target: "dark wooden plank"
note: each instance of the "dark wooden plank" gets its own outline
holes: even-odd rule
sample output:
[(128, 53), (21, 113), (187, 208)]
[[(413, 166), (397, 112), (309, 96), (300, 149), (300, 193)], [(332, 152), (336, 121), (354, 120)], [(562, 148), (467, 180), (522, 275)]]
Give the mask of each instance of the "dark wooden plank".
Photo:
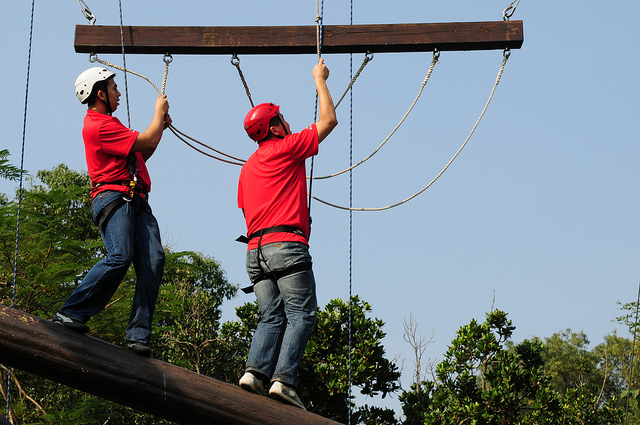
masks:
[[(443, 51), (471, 50), (518, 49), (523, 45), (523, 21), (493, 21), (494, 22), (359, 25), (327, 25), (323, 27), (322, 53), (356, 53), (413, 52), (438, 50)], [(190, 54), (195, 55), (226, 54), (312, 54), (317, 52), (316, 26), (262, 26), (230, 27), (124, 26), (123, 31), (126, 54)], [(74, 44), (77, 53), (121, 53), (120, 26), (76, 25)]]
[(300, 409), (244, 391), (238, 386), (229, 384), (150, 358), (144, 358), (126, 349), (89, 336), (76, 333), (53, 323), (0, 304), (0, 363), (24, 370), (84, 391), (181, 424), (280, 425), (337, 425), (338, 423)]

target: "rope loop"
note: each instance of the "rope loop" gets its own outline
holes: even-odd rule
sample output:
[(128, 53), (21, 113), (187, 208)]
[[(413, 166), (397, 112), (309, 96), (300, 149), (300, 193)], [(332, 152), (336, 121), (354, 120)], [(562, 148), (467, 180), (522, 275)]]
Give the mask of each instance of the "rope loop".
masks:
[(352, 170), (365, 162), (374, 156), (388, 141), (395, 133), (404, 122), (415, 106), (419, 99), (434, 70), (435, 66), (439, 61), (440, 52), (435, 49), (430, 67), (413, 102), (405, 114), (397, 125), (378, 147), (369, 155), (357, 163), (344, 170), (329, 175), (316, 177), (310, 176), (306, 178), (320, 180), (335, 177)]
[[(394, 204), (382, 207), (372, 208), (359, 208), (347, 207), (336, 205), (315, 197), (312, 198), (326, 205), (338, 209), (350, 211), (384, 211), (404, 204), (415, 198), (424, 192), (429, 188), (440, 178), (462, 151), (467, 144), (474, 133), (487, 110), (492, 100), (503, 73), (506, 64), (510, 54), (510, 49), (505, 49), (503, 56), (503, 60), (496, 79), (488, 99), (474, 126), (463, 143), (453, 156), (440, 172), (425, 186), (417, 192), (405, 199)], [(434, 60), (432, 64), (436, 62), (439, 52), (434, 52)]]
[(508, 7), (504, 9), (503, 14), (503, 20), (505, 21), (509, 21), (509, 20), (514, 13), (520, 1), (521, 0), (514, 0)]
[[(174, 134), (177, 138), (193, 149), (204, 155), (229, 164), (242, 166), (245, 160), (229, 155), (203, 143), (189, 136), (175, 128), (173, 124), (168, 127)], [(145, 80), (151, 84), (159, 95), (164, 93), (168, 71), (169, 64), (172, 60), (171, 55), (167, 54), (165, 56), (165, 72), (163, 82), (162, 91), (160, 91), (154, 83), (147, 77), (134, 71), (128, 70), (122, 67), (99, 59), (96, 53), (91, 53), (89, 59), (92, 63), (97, 62), (103, 65), (125, 72), (135, 75)], [(202, 146), (228, 158), (231, 160), (229, 160), (210, 154), (199, 149), (187, 141), (186, 138)]]
[(170, 53), (166, 53), (163, 57), (163, 59), (164, 63), (168, 65), (168, 64), (172, 63), (173, 59), (172, 55)]
[(162, 93), (154, 83), (150, 79), (145, 76), (133, 71), (124, 68), (124, 67), (102, 60), (98, 58), (97, 54), (91, 53), (89, 56), (89, 61), (93, 63), (97, 62), (101, 64), (118, 70), (123, 72), (127, 72), (134, 75), (139, 77), (145, 80), (151, 84), (159, 95)]
[(83, 0), (78, 0), (78, 2), (81, 8), (81, 10), (83, 14), (88, 21), (90, 25), (94, 25), (96, 21), (96, 18), (89, 8)]

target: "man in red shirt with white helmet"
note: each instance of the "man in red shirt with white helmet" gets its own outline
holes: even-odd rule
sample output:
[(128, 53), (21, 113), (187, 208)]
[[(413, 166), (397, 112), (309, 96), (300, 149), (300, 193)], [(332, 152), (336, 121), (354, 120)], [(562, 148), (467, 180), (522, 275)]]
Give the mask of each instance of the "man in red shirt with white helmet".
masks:
[(297, 369), (306, 345), (314, 327), (317, 307), (314, 278), (308, 249), (309, 223), (305, 160), (318, 153), (318, 144), (327, 137), (337, 124), (334, 105), (326, 83), (330, 73), (322, 58), (312, 70), (318, 95), (319, 115), (318, 121), (298, 133), (292, 133), (278, 106), (271, 103), (264, 103), (251, 108), (244, 121), (244, 127), (250, 138), (259, 144), (258, 148), (245, 163), (240, 174), (238, 192), (238, 205), (243, 211), (247, 223), (248, 246), (246, 266), (262, 315), (254, 336), (246, 365), (246, 372), (239, 382), (242, 388), (266, 396), (265, 382), (271, 381), (269, 396), (305, 409), (296, 392), (298, 383)]
[(92, 185), (91, 211), (93, 220), (98, 226), (107, 251), (107, 257), (96, 264), (87, 274), (79, 285), (51, 320), (77, 332), (85, 333), (90, 330), (85, 323), (95, 314), (103, 310), (117, 289), (132, 263), (136, 272), (137, 280), (129, 324), (124, 332), (128, 348), (144, 356), (152, 355), (149, 347), (152, 319), (163, 273), (165, 258), (157, 222), (151, 211), (148, 200), (151, 182), (145, 163), (152, 155), (160, 142), (164, 129), (170, 125), (169, 106), (165, 94), (156, 99), (152, 122), (143, 133), (126, 128), (112, 113), (118, 108), (120, 94), (114, 79), (115, 73), (101, 67), (93, 67), (80, 74), (75, 83), (76, 94), (81, 103), (88, 105), (82, 132), (88, 171)]

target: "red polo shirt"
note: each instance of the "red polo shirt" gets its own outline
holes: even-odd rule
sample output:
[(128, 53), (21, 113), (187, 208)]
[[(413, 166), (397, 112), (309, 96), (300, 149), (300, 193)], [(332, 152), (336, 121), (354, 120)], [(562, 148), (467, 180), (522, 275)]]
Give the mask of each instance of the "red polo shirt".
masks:
[[(88, 171), (93, 185), (104, 182), (114, 182), (132, 179), (127, 164), (127, 157), (139, 133), (126, 127), (115, 117), (90, 110), (88, 110), (84, 120), (84, 126), (82, 132), (85, 148), (85, 152)], [(138, 180), (146, 192), (150, 192), (151, 182), (142, 154), (137, 151)], [(125, 193), (130, 190), (122, 185), (112, 185), (106, 184), (92, 190), (92, 198), (106, 190), (113, 190)]]
[[(289, 135), (282, 139), (274, 139), (261, 142), (258, 148), (245, 163), (240, 173), (238, 189), (238, 207), (244, 210), (248, 235), (265, 228), (281, 225), (288, 225), (301, 229), (307, 236), (309, 232), (309, 213), (307, 201), (307, 188), (305, 160), (318, 153), (319, 140), (315, 123), (314, 124), (300, 132)], [(263, 235), (262, 245), (275, 242), (296, 241), (307, 244), (307, 239), (297, 234), (284, 232)], [(257, 248), (258, 238), (253, 238), (248, 245), (248, 250)]]

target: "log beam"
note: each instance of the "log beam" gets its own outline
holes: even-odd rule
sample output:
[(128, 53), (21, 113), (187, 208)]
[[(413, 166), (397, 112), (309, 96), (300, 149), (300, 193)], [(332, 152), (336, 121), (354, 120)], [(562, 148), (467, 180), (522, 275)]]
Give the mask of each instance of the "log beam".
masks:
[(56, 324), (0, 304), (0, 362), (81, 390), (180, 424), (265, 425), (338, 425), (338, 423), (294, 407), (243, 390), (238, 386), (229, 384), (150, 358), (144, 358), (126, 349), (86, 335), (76, 333)]
[[(523, 45), (523, 21), (495, 21), (489, 22), (358, 25), (323, 25), (322, 53), (374, 53), (397, 52), (443, 51), (517, 49)], [(186, 54), (199, 55), (222, 54), (312, 54), (317, 52), (316, 26), (250, 26), (224, 27), (132, 26), (124, 26), (123, 33), (125, 52), (131, 54)], [(74, 47), (77, 53), (122, 53), (120, 26), (77, 25), (75, 29)]]

